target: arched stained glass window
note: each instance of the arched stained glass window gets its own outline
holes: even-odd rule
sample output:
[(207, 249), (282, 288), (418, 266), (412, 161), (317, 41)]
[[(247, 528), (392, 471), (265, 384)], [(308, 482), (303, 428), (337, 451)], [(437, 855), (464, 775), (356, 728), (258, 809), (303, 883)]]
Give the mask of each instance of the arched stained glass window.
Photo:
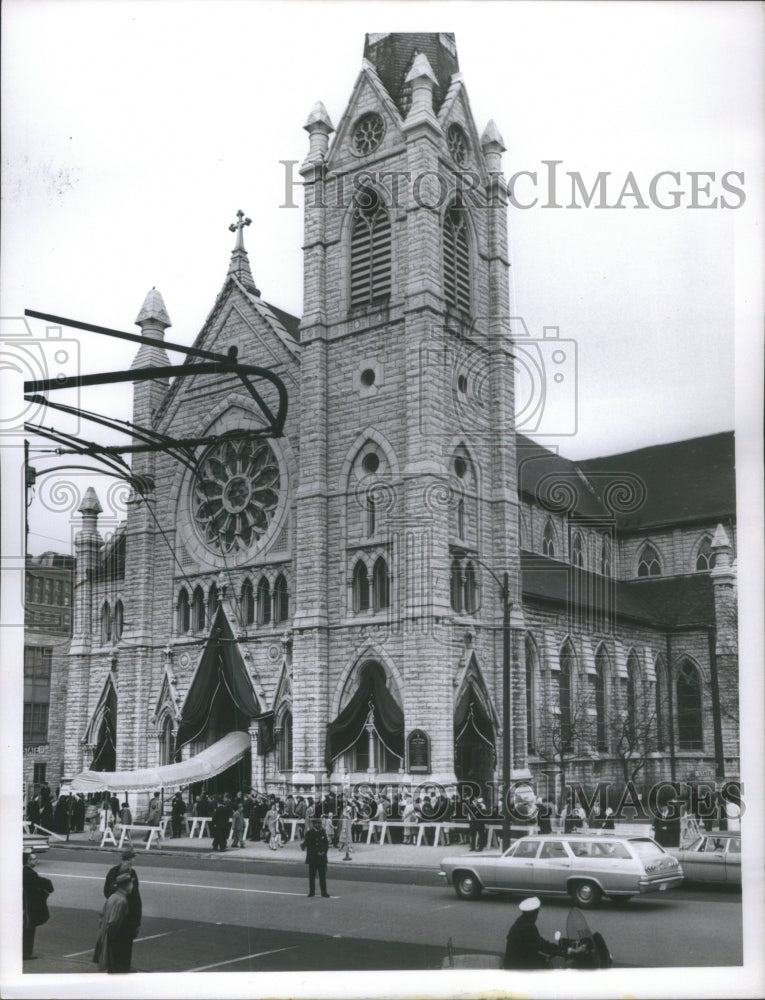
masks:
[(682, 662), (678, 672), (676, 686), (677, 699), (678, 737), (679, 749), (684, 750), (698, 750), (703, 749), (703, 729), (701, 684), (698, 670), (687, 660)]
[(362, 560), (358, 560), (354, 566), (352, 582), (353, 600), (353, 611), (357, 613), (368, 611), (370, 606), (369, 580), (366, 565)]
[(610, 670), (610, 663), (606, 649), (602, 646), (597, 649), (595, 660), (596, 672), (594, 676), (594, 702), (596, 717), (596, 740), (597, 750), (608, 751), (607, 720), (607, 687)]
[(257, 615), (258, 625), (265, 625), (270, 623), (272, 619), (272, 613), (271, 594), (269, 582), (265, 577), (261, 577), (258, 584), (257, 591)]
[(584, 569), (585, 565), (584, 548), (582, 533), (578, 532), (574, 536), (572, 546), (572, 564), (578, 568)]
[(286, 621), (289, 615), (289, 601), (286, 577), (283, 574), (279, 574), (274, 583), (272, 604), (273, 616), (274, 621), (278, 623)]
[(710, 570), (714, 567), (716, 555), (712, 549), (710, 537), (706, 537), (702, 539), (697, 552), (695, 567), (697, 571), (706, 571)]
[(661, 566), (657, 552), (652, 544), (646, 543), (641, 551), (638, 566), (638, 577), (649, 577), (661, 575)]
[(548, 518), (544, 528), (542, 540), (542, 551), (543, 555), (553, 558), (555, 557), (555, 535), (552, 521)]
[(244, 619), (244, 623), (249, 625), (255, 623), (255, 603), (253, 587), (252, 583), (249, 579), (245, 579), (242, 585), (241, 592), (241, 612)]
[(185, 588), (181, 588), (178, 595), (176, 610), (177, 611), (176, 628), (178, 634), (184, 634), (188, 632), (190, 628), (190, 610), (188, 594)]
[(202, 631), (205, 627), (206, 621), (204, 592), (203, 592), (201, 586), (197, 586), (194, 591), (192, 601), (192, 629), (196, 632)]

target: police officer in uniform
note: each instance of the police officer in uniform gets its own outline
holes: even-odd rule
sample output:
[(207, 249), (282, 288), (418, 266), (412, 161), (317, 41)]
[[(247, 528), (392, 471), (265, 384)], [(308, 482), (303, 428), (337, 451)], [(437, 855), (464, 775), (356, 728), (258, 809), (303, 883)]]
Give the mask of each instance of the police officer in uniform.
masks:
[(549, 968), (549, 958), (560, 953), (559, 944), (543, 939), (536, 926), (537, 919), (541, 904), (538, 897), (531, 897), (523, 900), (519, 905), (520, 916), (511, 927), (507, 935), (503, 969), (521, 970), (544, 969)]

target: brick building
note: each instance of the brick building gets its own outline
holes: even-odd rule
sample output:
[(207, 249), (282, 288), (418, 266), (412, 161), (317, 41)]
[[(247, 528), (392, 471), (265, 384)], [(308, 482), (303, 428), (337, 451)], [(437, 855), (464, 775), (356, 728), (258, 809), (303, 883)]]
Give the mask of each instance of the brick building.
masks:
[[(166, 453), (136, 454), (132, 469), (155, 483), (151, 500), (131, 503), (127, 520), (104, 545), (97, 495), (87, 492), (76, 547), (76, 599), (65, 722), (65, 772), (141, 768), (189, 758), (236, 730), (249, 736), (242, 759), (216, 780), (280, 789), (315, 781), (490, 781), (500, 776), (505, 597), (510, 617), (513, 776), (538, 779), (555, 764), (579, 779), (688, 777), (738, 772), (733, 437), (728, 433), (586, 462), (570, 462), (516, 432), (513, 361), (526, 330), (511, 317), (502, 137), (493, 121), (478, 133), (458, 66), (454, 37), (447, 34), (367, 35), (361, 72), (336, 130), (319, 102), (308, 116), (309, 149), (300, 170), (305, 187), (304, 312), (300, 320), (267, 303), (255, 283), (244, 244), (241, 214), (227, 276), (194, 346), (223, 353), (235, 344), (241, 361), (270, 368), (285, 382), (290, 403), (283, 437), (258, 439), (255, 406), (236, 376), (220, 374), (135, 383), (133, 420), (170, 438), (217, 437), (201, 448), (196, 473)], [(171, 322), (159, 291), (150, 290), (135, 321), (146, 338), (133, 368), (168, 364), (162, 338)]]
[(60, 713), (55, 706), (64, 704), (68, 669), (68, 651), (72, 628), (73, 556), (46, 552), (37, 557), (27, 556), (25, 580), (24, 689), (23, 724), (23, 779), (28, 796), (34, 794), (42, 782), (47, 781), (55, 786), (60, 779), (63, 756), (63, 733), (56, 723)]

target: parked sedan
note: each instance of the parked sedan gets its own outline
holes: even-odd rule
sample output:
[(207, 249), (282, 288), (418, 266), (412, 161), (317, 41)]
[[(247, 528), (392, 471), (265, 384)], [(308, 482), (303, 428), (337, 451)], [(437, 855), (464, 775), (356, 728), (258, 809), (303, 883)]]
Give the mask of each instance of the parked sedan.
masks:
[(677, 860), (649, 837), (600, 834), (553, 834), (524, 837), (518, 840), (502, 855), (452, 856), (442, 859), (440, 874), (461, 899), (477, 899), (484, 890), (509, 892), (542, 896), (569, 895), (579, 907), (595, 907), (603, 896), (627, 898), (639, 893), (662, 891), (679, 886), (683, 879), (683, 871)]
[(681, 862), (685, 877), (688, 881), (741, 886), (741, 834), (713, 831), (702, 835), (685, 848), (669, 848), (670, 853)]

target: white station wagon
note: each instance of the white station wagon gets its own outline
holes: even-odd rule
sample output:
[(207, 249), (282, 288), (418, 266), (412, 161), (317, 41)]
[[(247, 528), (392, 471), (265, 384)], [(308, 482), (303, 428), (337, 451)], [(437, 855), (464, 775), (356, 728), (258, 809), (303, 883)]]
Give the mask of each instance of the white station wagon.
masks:
[(527, 836), (518, 840), (502, 855), (478, 853), (447, 857), (442, 860), (440, 875), (453, 887), (460, 899), (477, 899), (484, 890), (544, 896), (569, 895), (579, 907), (594, 907), (605, 896), (627, 899), (635, 894), (662, 891), (679, 886), (683, 880), (682, 868), (677, 860), (650, 837), (601, 834), (549, 834), (538, 836)]

